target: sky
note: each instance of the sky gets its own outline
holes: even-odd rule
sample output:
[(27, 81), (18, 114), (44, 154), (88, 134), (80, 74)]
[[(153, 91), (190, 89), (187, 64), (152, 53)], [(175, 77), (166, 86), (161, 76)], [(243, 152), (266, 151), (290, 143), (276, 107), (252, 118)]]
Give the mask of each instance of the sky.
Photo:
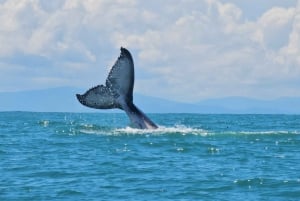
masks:
[(53, 0), (49, 1), (39, 0), (0, 0), (0, 92), (19, 91), (69, 86), (86, 89), (105, 82), (108, 72), (119, 55), (121, 45), (132, 53), (135, 65), (135, 93), (167, 99), (188, 102), (196, 102), (204, 99), (237, 96), (266, 99), (290, 96), (300, 96), (300, 0), (163, 0), (142, 1), (134, 0)]

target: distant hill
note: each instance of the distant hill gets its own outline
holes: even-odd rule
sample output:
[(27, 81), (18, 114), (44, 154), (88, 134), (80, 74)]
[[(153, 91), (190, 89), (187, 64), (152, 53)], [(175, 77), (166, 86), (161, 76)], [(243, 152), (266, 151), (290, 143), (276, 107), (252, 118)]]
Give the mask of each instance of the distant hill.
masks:
[(261, 100), (249, 98), (241, 97), (225, 97), (227, 98), (213, 99), (204, 100), (196, 104), (199, 106), (207, 109), (210, 111), (207, 113), (214, 113), (247, 114), (300, 114), (300, 97), (285, 97), (272, 100)]
[[(231, 97), (216, 99), (208, 99), (192, 104), (188, 103), (184, 103), (146, 96), (138, 94), (134, 94), (134, 103), (145, 112), (150, 113), (194, 113), (217, 114), (296, 114), (300, 114), (300, 97), (295, 97), (281, 98), (273, 100), (262, 100), (240, 97)], [(75, 96), (76, 93), (81, 93), (85, 92), (85, 89), (81, 89), (69, 87), (63, 87), (59, 88), (54, 88), (50, 89), (29, 91), (0, 93), (0, 111), (24, 111), (47, 112), (122, 112), (119, 110), (96, 110), (82, 106), (77, 100)]]
[(84, 91), (79, 89), (68, 87), (64, 87), (60, 88), (55, 88), (42, 90), (26, 91), (16, 92), (0, 93), (0, 111), (24, 111), (47, 112), (86, 112), (93, 111), (88, 108), (81, 107), (81, 106), (76, 99), (75, 94), (83, 92)]

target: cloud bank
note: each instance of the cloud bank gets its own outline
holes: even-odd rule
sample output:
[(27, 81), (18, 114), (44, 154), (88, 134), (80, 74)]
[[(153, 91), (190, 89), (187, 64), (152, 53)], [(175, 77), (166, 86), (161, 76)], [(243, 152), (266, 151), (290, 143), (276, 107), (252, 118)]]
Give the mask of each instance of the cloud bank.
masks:
[(233, 96), (242, 96), (266, 99), (287, 96), (300, 96), (300, 1), (274, 1), (264, 4), (264, 10), (257, 11), (250, 6), (257, 6), (259, 1), (246, 4), (242, 1), (218, 0), (174, 0), (141, 2), (136, 0), (118, 0), (114, 1), (104, 0), (55, 0), (51, 1), (31, 0), (9, 0), (0, 2), (0, 73), (0, 91), (11, 91), (65, 86), (88, 87), (105, 81), (109, 69), (118, 55), (120, 46), (126, 47), (132, 52), (136, 67), (136, 80), (135, 91), (143, 94), (184, 101), (195, 101), (206, 98)]

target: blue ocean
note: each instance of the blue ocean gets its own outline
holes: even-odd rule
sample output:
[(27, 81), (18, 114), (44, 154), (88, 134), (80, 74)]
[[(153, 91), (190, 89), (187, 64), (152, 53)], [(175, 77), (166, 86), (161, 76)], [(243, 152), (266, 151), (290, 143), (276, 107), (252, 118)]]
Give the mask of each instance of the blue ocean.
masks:
[(150, 118), (160, 126), (158, 130), (142, 130), (129, 128), (126, 114), (120, 113), (42, 113), (20, 112), (0, 112), (0, 200), (108, 200), (112, 201), (117, 200), (224, 200), (300, 200), (300, 115), (222, 115), (182, 114), (149, 114)]

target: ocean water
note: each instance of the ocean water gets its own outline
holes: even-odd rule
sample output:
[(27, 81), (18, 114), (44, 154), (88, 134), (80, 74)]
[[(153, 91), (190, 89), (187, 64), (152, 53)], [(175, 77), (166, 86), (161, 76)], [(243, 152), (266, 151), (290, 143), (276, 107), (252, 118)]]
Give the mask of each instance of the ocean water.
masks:
[(150, 114), (151, 119), (160, 126), (157, 130), (140, 130), (127, 127), (128, 120), (125, 114), (110, 114), (96, 113), (90, 114), (66, 113), (1, 112), (0, 117), (0, 200), (150, 200), (284, 200), (300, 200), (300, 115), (211, 115), (189, 114)]

